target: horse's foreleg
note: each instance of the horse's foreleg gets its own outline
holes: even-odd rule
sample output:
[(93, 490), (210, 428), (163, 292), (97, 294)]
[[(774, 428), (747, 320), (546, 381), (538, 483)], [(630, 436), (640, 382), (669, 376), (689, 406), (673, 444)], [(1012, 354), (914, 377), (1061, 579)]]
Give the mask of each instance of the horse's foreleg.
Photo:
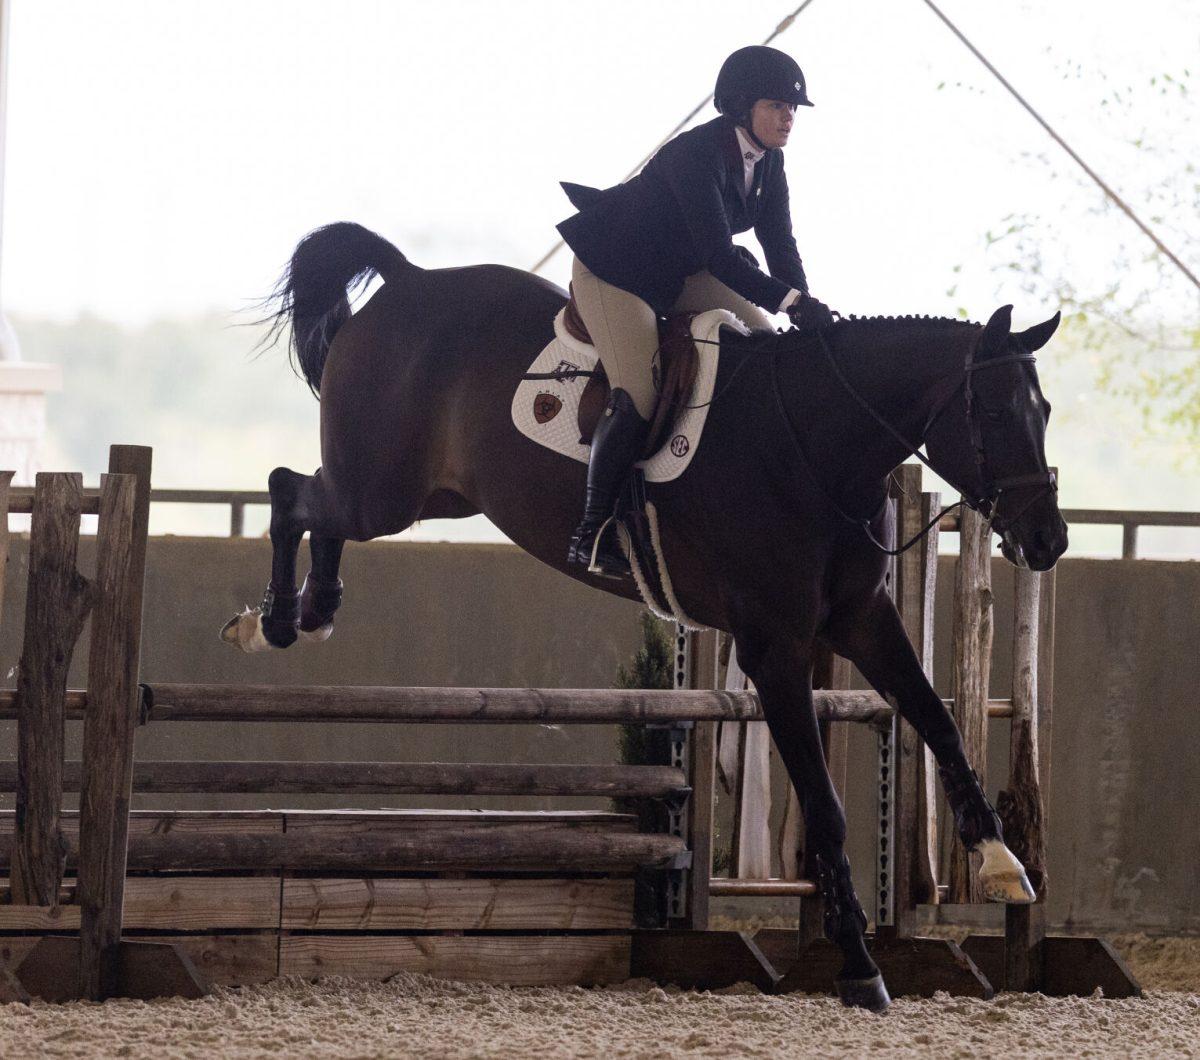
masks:
[(866, 918), (854, 891), (849, 863), (844, 851), (846, 817), (828, 771), (812, 695), (812, 663), (809, 650), (797, 640), (776, 633), (765, 639), (743, 633), (735, 634), (739, 663), (755, 683), (774, 742), (803, 806), (806, 840), (815, 860), (824, 908), (824, 933), (843, 953), (844, 963), (835, 985), (844, 1004), (881, 1012), (891, 1003), (879, 970), (867, 952), (864, 941)]
[(1032, 902), (1036, 898), (1022, 865), (1004, 843), (1000, 821), (966, 757), (958, 725), (925, 675), (893, 602), (883, 593), (864, 607), (849, 608), (831, 622), (827, 635), (833, 649), (853, 662), (872, 686), (910, 723), (935, 756), (961, 840), (969, 851), (978, 851), (983, 858), (979, 874), (984, 893), (990, 900), (1021, 904)]

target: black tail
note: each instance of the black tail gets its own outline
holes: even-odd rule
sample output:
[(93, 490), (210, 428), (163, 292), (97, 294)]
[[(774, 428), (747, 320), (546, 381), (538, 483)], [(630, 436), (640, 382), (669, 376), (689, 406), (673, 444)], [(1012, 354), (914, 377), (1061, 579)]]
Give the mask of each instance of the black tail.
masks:
[(313, 230), (300, 241), (280, 280), (266, 304), (274, 310), (265, 318), (272, 324), (268, 342), (272, 342), (290, 322), (289, 361), (317, 397), (326, 357), (336, 332), (351, 315), (349, 293), (378, 274), (387, 282), (405, 268), (415, 268), (394, 245), (379, 235), (356, 223), (338, 222)]

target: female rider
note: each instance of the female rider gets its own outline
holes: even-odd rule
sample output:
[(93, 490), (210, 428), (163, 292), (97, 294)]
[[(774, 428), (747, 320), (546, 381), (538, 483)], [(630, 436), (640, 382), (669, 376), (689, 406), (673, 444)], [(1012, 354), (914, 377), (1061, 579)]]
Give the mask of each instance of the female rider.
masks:
[[(644, 445), (655, 402), (652, 362), (659, 345), (658, 318), (672, 312), (727, 308), (752, 328), (771, 328), (766, 312), (786, 312), (799, 327), (825, 327), (832, 321), (829, 307), (811, 296), (792, 230), (782, 150), (788, 139), (797, 106), (811, 106), (800, 67), (784, 53), (761, 45), (736, 50), (721, 66), (713, 96), (718, 118), (677, 136), (662, 147), (635, 178), (604, 191), (563, 184), (579, 212), (557, 227), (575, 255), (572, 273), (573, 295), (610, 381), (612, 397), (592, 439), (584, 516), (570, 544), (569, 562), (586, 566), (591, 573), (612, 577), (628, 576), (630, 567), (613, 533), (600, 533), (613, 512), (616, 495)], [(731, 235), (752, 229), (764, 250), (769, 276), (748, 251), (733, 244)]]

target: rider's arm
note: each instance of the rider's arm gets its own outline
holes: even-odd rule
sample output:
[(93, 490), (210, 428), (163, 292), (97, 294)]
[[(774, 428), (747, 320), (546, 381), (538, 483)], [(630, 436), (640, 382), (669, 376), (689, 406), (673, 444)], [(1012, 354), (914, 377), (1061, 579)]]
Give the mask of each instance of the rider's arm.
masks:
[(782, 163), (780, 160), (770, 174), (764, 176), (763, 199), (755, 226), (755, 235), (763, 249), (769, 271), (772, 276), (785, 282), (798, 294), (808, 294), (808, 284), (792, 228), (788, 187)]

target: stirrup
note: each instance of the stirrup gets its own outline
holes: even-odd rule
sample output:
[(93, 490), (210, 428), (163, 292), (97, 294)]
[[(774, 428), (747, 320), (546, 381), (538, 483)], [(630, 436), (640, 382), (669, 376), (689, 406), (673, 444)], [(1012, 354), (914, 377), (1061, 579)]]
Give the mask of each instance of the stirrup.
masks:
[[(617, 550), (616, 555), (620, 555), (620, 561), (617, 569), (601, 567), (598, 562), (600, 550), (604, 535), (611, 525), (616, 522), (615, 516), (609, 516), (600, 526), (595, 533), (588, 568), (589, 573), (603, 577), (622, 578), (631, 576), (631, 569), (627, 558), (620, 550), (618, 545), (614, 546)], [(613, 524), (613, 532), (617, 531)]]

